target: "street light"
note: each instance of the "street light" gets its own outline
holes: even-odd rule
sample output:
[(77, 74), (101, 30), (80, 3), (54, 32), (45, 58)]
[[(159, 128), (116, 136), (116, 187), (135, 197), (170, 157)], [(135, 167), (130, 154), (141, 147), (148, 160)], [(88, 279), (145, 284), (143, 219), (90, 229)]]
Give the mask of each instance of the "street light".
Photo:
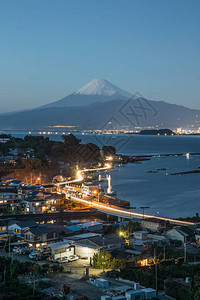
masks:
[[(129, 209), (136, 209), (136, 207), (129, 207)], [(131, 210), (130, 213), (130, 220), (132, 220), (131, 215)]]
[(156, 249), (156, 245), (154, 242), (154, 258), (155, 272), (155, 278), (156, 292), (156, 297), (158, 297), (158, 269), (157, 260)]
[(92, 191), (92, 193), (94, 196), (94, 198), (97, 194), (97, 201), (100, 202), (100, 191), (96, 189)]
[(142, 206), (140, 207), (143, 211), (143, 220), (144, 218), (144, 213), (145, 209), (148, 209), (150, 207), (148, 206)]
[(105, 238), (103, 237), (102, 236), (103, 240), (103, 274), (105, 274)]

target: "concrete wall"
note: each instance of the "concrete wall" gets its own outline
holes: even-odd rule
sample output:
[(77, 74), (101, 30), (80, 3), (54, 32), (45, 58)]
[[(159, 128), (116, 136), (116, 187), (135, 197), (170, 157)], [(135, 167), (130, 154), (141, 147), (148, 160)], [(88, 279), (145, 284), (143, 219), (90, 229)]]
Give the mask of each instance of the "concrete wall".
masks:
[(75, 245), (75, 254), (81, 257), (88, 257), (88, 259), (93, 258), (93, 256), (95, 253), (99, 253), (99, 250), (97, 249), (90, 248), (86, 246), (85, 247), (83, 246)]

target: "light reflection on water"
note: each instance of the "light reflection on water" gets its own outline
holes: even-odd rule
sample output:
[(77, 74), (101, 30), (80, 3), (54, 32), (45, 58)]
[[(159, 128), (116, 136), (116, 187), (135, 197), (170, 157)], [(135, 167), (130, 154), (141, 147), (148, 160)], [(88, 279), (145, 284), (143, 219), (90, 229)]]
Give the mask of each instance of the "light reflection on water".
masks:
[[(193, 170), (200, 167), (200, 156), (191, 156), (188, 160), (185, 154), (184, 156), (158, 157), (153, 157), (150, 161), (145, 161), (140, 164), (127, 164), (124, 168), (116, 167), (118, 172), (112, 172), (112, 182), (113, 190), (117, 192), (117, 197), (130, 201), (131, 205), (138, 208), (141, 206), (150, 206), (148, 212), (156, 214), (159, 212), (160, 216), (176, 217), (181, 216), (193, 216), (196, 212), (200, 212), (200, 174), (193, 174), (173, 176), (169, 174), (176, 172)], [(124, 143), (122, 148), (117, 148), (117, 152), (128, 155), (166, 154), (169, 153), (200, 153), (200, 136), (152, 136), (126, 135), (127, 143)], [(102, 136), (74, 134), (85, 143), (92, 142), (100, 146), (107, 140)], [(107, 139), (111, 145), (115, 146), (122, 136), (114, 136), (116, 137)], [(61, 140), (62, 133), (56, 134), (45, 134), (53, 140)], [(28, 132), (10, 132), (13, 136), (22, 137), (28, 134)], [(161, 170), (156, 173), (146, 173), (149, 171), (155, 171), (160, 168), (166, 168), (166, 171)], [(30, 134), (39, 135), (38, 132), (33, 132)]]

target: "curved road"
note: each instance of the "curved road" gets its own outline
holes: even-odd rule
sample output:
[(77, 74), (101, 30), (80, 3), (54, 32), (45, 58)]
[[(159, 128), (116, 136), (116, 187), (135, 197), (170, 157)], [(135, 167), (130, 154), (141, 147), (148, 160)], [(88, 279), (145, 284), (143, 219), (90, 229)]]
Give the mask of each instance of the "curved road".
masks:
[[(173, 224), (180, 225), (194, 225), (194, 223), (190, 222), (177, 220), (175, 219), (160, 217), (152, 215), (147, 214), (143, 214), (135, 212), (122, 208), (110, 206), (106, 206), (108, 205), (89, 201), (84, 199), (72, 196), (71, 195), (71, 199), (88, 204), (88, 206), (92, 206), (100, 211), (113, 215), (114, 215), (131, 219), (132, 217), (139, 218), (155, 218), (159, 220), (167, 221)], [(60, 183), (56, 184), (59, 188), (60, 185), (65, 185), (65, 184), (82, 182), (83, 181), (83, 177), (82, 173), (86, 172), (103, 171), (109, 170), (112, 166), (108, 164), (105, 164), (105, 167), (96, 168), (90, 169), (85, 169), (77, 171), (77, 178), (73, 180)]]

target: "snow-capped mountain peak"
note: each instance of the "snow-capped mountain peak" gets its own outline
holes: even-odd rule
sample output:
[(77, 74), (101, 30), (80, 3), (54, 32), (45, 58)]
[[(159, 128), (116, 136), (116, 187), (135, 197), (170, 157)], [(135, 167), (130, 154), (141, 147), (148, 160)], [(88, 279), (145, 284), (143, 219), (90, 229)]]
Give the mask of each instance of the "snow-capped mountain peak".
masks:
[(124, 98), (128, 98), (131, 97), (131, 94), (119, 88), (108, 81), (104, 79), (94, 79), (84, 86), (75, 92), (74, 94), (79, 95), (84, 95), (103, 96), (120, 96)]

